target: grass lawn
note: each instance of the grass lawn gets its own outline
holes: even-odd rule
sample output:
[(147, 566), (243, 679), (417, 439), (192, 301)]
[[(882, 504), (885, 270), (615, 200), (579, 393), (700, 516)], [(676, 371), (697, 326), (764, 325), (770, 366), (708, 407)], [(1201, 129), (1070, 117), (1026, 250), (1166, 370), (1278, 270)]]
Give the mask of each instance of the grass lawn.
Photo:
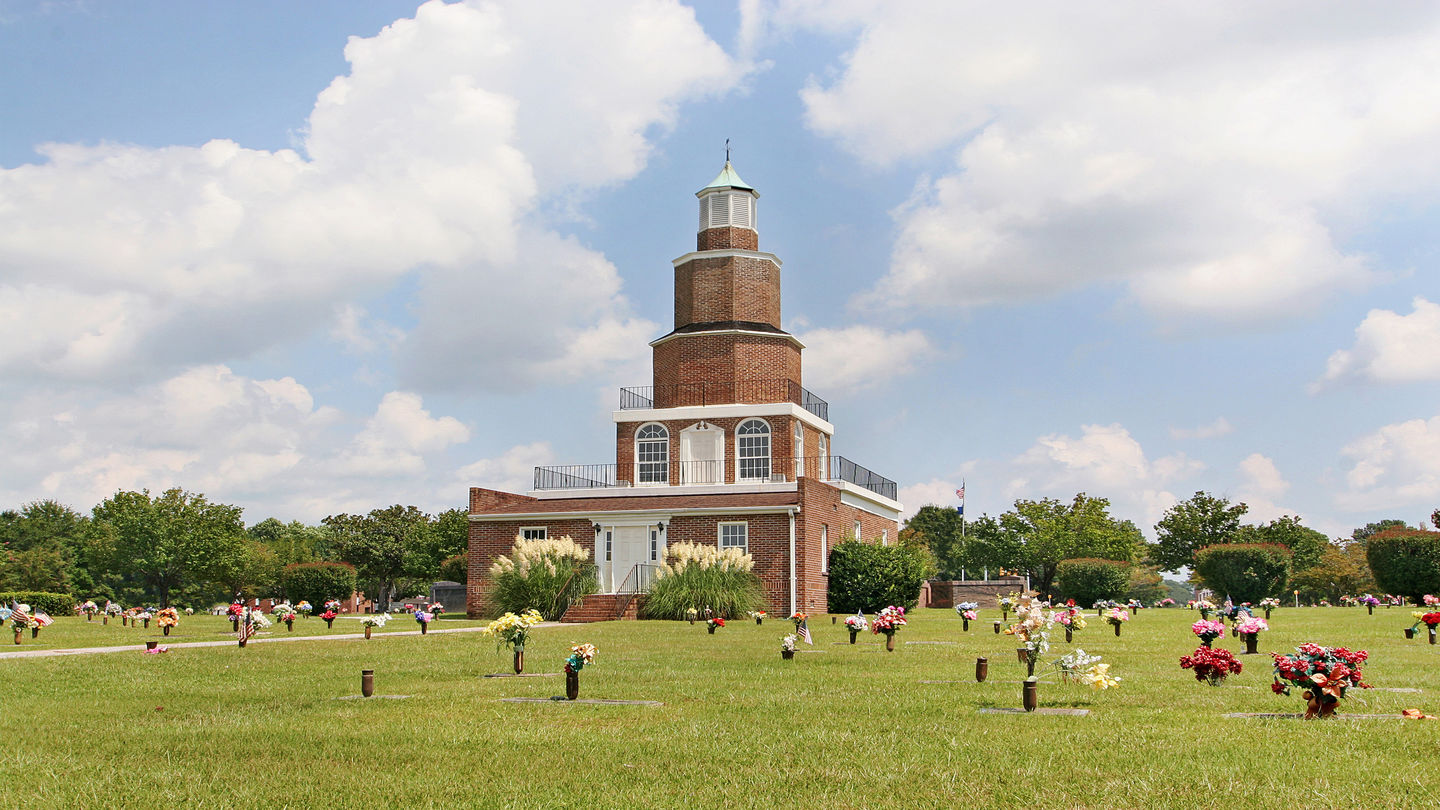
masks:
[[(510, 657), (476, 634), (175, 650), (163, 655), (126, 653), (0, 661), (0, 807), (688, 807), (1359, 808), (1440, 806), (1440, 780), (1433, 771), (1440, 721), (1226, 719), (1225, 712), (1301, 712), (1303, 700), (1271, 694), (1268, 656), (1242, 657), (1246, 671), (1218, 689), (1199, 684), (1177, 661), (1197, 645), (1188, 628), (1197, 614), (1171, 609), (1143, 611), (1118, 637), (1092, 614), (1076, 645), (1105, 657), (1124, 680), (1119, 689), (1096, 693), (1077, 685), (1041, 684), (1041, 707), (1088, 707), (1089, 717), (979, 714), (979, 708), (1019, 706), (1022, 671), (1011, 639), (989, 630), (999, 611), (985, 609), (967, 634), (952, 611), (918, 611), (896, 640), (903, 642), (892, 655), (870, 634), (851, 647), (844, 629), (823, 616), (811, 621), (816, 645), (783, 662), (778, 651), (787, 621), (733, 622), (710, 637), (701, 623), (623, 622), (538, 629), (526, 652), (527, 670), (557, 672), (571, 643), (590, 642), (600, 647), (596, 663), (581, 674), (581, 698), (658, 700), (662, 707), (500, 702), (499, 697), (560, 695), (564, 677), (484, 679), (479, 675), (507, 671)], [(1289, 651), (1304, 641), (1369, 649), (1366, 679), (1378, 687), (1422, 688), (1420, 694), (1353, 690), (1340, 713), (1398, 713), (1409, 706), (1440, 715), (1440, 648), (1402, 638), (1409, 610), (1321, 608), (1277, 610), (1260, 649)], [(336, 700), (358, 692), (361, 668), (374, 668), (378, 693), (408, 695), (409, 699)], [(52, 629), (57, 642), (97, 631), (82, 619), (64, 618)], [(224, 637), (206, 618), (189, 617), (180, 624), (200, 637)], [(975, 656), (990, 657), (990, 681), (974, 684)], [(123, 641), (159, 635), (114, 627)], [(1216, 645), (1241, 649), (1228, 635)]]
[[(32, 638), (28, 630), (23, 634), (22, 645), (13, 647), (13, 630), (8, 622), (0, 630), (0, 652), (15, 650), (64, 649), (142, 644), (153, 639), (163, 644), (203, 641), (235, 640), (229, 618), (206, 615), (180, 616), (180, 621), (167, 638), (156, 621), (152, 619), (148, 628), (142, 626), (122, 626), (119, 618), (112, 618), (106, 625), (99, 616), (88, 622), (82, 617), (57, 617), (55, 624), (40, 630), (38, 637)], [(344, 615), (336, 618), (332, 628), (327, 628), (324, 620), (313, 617), (294, 621), (293, 630), (287, 630), (283, 623), (272, 621), (272, 626), (260, 632), (257, 638), (292, 636), (317, 636), (361, 633), (363, 629), (358, 615)], [(420, 629), (412, 616), (405, 614), (392, 614), (392, 620), (383, 628), (376, 628), (371, 634)], [(444, 624), (432, 623), (431, 629), (485, 625), (479, 621), (464, 621), (457, 622), (447, 619)]]

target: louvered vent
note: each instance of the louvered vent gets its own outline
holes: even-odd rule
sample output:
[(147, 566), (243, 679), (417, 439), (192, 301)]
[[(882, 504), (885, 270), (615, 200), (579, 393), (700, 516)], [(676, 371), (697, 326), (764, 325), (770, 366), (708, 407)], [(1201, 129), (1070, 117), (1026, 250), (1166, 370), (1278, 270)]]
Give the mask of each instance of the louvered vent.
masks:
[(706, 195), (700, 199), (700, 231), (712, 228), (739, 227), (754, 230), (756, 226), (755, 219), (755, 199), (753, 195), (743, 192), (721, 192)]

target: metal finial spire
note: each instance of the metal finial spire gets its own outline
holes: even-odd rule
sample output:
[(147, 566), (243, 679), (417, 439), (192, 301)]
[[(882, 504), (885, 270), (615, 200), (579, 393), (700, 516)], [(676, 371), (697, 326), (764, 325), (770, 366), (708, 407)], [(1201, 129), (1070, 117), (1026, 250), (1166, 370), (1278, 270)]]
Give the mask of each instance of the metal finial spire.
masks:
[(725, 141), (725, 157), (727, 165), (730, 161), (730, 140), (728, 137)]

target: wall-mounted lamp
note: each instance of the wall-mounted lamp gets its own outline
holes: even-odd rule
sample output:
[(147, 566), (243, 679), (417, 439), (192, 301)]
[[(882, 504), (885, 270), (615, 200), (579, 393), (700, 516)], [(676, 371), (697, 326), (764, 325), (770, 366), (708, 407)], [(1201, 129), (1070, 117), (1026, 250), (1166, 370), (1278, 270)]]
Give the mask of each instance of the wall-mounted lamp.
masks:
[(597, 523), (593, 523), (593, 528), (597, 536), (599, 535), (602, 529), (601, 525)]
[(665, 525), (662, 521), (656, 524), (658, 530), (663, 533), (665, 530)]

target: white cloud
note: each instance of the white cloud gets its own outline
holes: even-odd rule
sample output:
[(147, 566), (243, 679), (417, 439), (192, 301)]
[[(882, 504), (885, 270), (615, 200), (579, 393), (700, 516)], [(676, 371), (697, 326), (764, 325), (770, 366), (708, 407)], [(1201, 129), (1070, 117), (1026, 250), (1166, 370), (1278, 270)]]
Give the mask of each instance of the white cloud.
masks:
[[(427, 294), (415, 315), (426, 324), (436, 303), (469, 296), (467, 318), (486, 325), (479, 335), (517, 335), (544, 323), (547, 340), (533, 341), (530, 362), (592, 370), (604, 360), (575, 348), (575, 340), (631, 322), (614, 268), (593, 252), (553, 236), (540, 211), (548, 203), (575, 204), (594, 190), (630, 178), (646, 164), (654, 134), (673, 125), (679, 104), (731, 88), (744, 74), (700, 28), (691, 9), (666, 1), (536, 3), (515, 2), (427, 3), (372, 38), (352, 38), (344, 50), (351, 69), (320, 93), (303, 134), (303, 150), (257, 151), (220, 138), (197, 148), (51, 144), (38, 147), (42, 162), (0, 172), (0, 373), (42, 379), (159, 379), (191, 366), (241, 357), (327, 326), (358, 349), (384, 343), (360, 330), (352, 304), (418, 271)], [(449, 361), (463, 361), (483, 372), (508, 361), (508, 352), (435, 339), (427, 332), (408, 344), (427, 366), (411, 376), (424, 381)], [(514, 375), (472, 373), (460, 381), (474, 387), (510, 384)]]
[(454, 480), (465, 486), (475, 486), (509, 492), (529, 492), (534, 486), (534, 467), (554, 464), (555, 456), (549, 443), (544, 441), (512, 447), (498, 458), (482, 459), (459, 469)]
[(1350, 349), (1337, 351), (1330, 356), (1324, 376), (1311, 390), (1316, 390), (1324, 384), (1350, 380), (1384, 383), (1398, 383), (1440, 380), (1440, 306), (1421, 297), (1413, 299), (1413, 312), (1407, 316), (1381, 309), (1371, 310), (1356, 329), (1355, 345)]
[(1340, 496), (1341, 505), (1354, 510), (1376, 510), (1419, 505), (1427, 512), (1440, 498), (1440, 415), (1427, 419), (1414, 419), (1385, 426), (1352, 442), (1343, 448), (1342, 455), (1352, 462), (1345, 479), (1349, 490)]
[(806, 347), (804, 354), (806, 384), (825, 388), (855, 390), (883, 385), (898, 377), (913, 373), (918, 365), (935, 353), (929, 339), (919, 329), (893, 333), (871, 326), (853, 326), (839, 329), (814, 329), (797, 336)]
[(1230, 434), (1235, 430), (1225, 417), (1218, 417), (1214, 422), (1197, 426), (1193, 428), (1186, 428), (1170, 427), (1170, 436), (1175, 439), (1205, 439), (1214, 438)]
[(856, 306), (883, 305), (907, 309), (950, 308), (1026, 300), (1084, 286), (1117, 285), (1168, 325), (1190, 319), (1256, 320), (1304, 314), (1336, 292), (1365, 285), (1372, 275), (1364, 257), (1344, 252), (1334, 231), (1363, 220), (1382, 204), (1430, 192), (1440, 178), (1440, 157), (1431, 146), (1440, 133), (1440, 86), (1431, 80), (1440, 63), (1440, 18), (1427, 8), (1386, 16), (1336, 7), (1319, 16), (1293, 5), (1197, 6), (1156, 11), (1146, 4), (1121, 3), (1095, 7), (1056, 3), (1022, 12), (1006, 5), (938, 2), (850, 6), (838, 23), (812, 3), (782, 3), (774, 13), (775, 26), (809, 26), (832, 32), (859, 25), (853, 48), (834, 72), (812, 80), (803, 95), (810, 127), (841, 142), (861, 159), (887, 164), (954, 149), (954, 165), (938, 178), (922, 178), (914, 198), (894, 213), (900, 230), (888, 274)]
[(1267, 522), (1285, 515), (1295, 515), (1295, 510), (1280, 506), (1277, 502), (1290, 488), (1290, 483), (1286, 481), (1272, 459), (1259, 453), (1252, 453), (1238, 464), (1240, 479), (1236, 492), (1236, 500), (1245, 502), (1249, 508), (1247, 520), (1255, 522)]
[[(950, 508), (960, 505), (955, 493), (961, 484), (957, 482), (941, 479), (933, 479), (927, 482), (901, 487), (899, 491), (899, 499), (905, 508), (901, 521), (912, 516), (923, 506), (934, 505)], [(968, 506), (966, 518), (972, 517), (968, 512)]]
[(451, 444), (467, 441), (470, 435), (468, 428), (452, 417), (433, 418), (423, 407), (420, 395), (406, 392), (390, 392), (383, 397), (375, 413), (354, 440), (352, 446), (343, 459), (343, 467), (338, 473), (369, 475), (391, 472), (418, 474), (425, 470), (425, 454), (440, 450)]

